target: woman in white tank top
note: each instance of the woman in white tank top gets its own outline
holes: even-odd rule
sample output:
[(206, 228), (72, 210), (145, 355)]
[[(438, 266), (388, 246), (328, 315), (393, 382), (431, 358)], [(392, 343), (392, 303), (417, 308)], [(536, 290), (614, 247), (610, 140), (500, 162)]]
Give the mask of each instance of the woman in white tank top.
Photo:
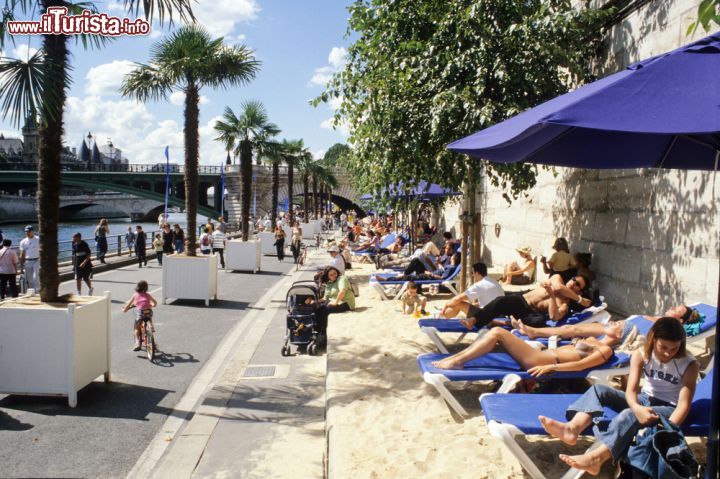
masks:
[[(603, 408), (607, 407), (619, 413), (609, 424), (605, 431), (600, 431), (598, 427), (593, 428), (594, 435), (601, 445), (584, 454), (576, 456), (559, 455), (560, 459), (571, 467), (597, 475), (603, 463), (610, 459), (617, 460), (625, 456), (638, 429), (658, 422), (660, 414), (679, 426), (684, 421), (689, 412), (698, 377), (699, 365), (692, 356), (686, 353), (685, 332), (681, 323), (676, 318), (662, 317), (654, 324), (649, 333), (644, 351), (638, 350), (633, 353), (626, 391), (622, 392), (606, 386), (594, 385), (565, 412), (569, 422), (561, 422), (539, 415), (542, 425), (549, 434), (572, 446), (582, 432), (594, 423), (599, 423), (603, 415)], [(644, 386), (640, 389), (640, 378), (644, 378)]]

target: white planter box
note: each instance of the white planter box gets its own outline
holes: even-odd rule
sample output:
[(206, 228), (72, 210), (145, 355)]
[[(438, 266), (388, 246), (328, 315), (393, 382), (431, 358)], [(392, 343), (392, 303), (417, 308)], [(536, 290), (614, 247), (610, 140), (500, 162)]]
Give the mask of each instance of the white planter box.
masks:
[(256, 240), (252, 240), (245, 242), (241, 240), (231, 240), (226, 242), (225, 253), (225, 258), (226, 270), (230, 270), (251, 271), (255, 273), (261, 270), (261, 241)]
[(283, 226), (283, 229), (285, 233), (285, 245), (286, 247), (290, 244), (292, 236), (291, 232), (291, 228), (288, 226)]
[(77, 392), (103, 374), (106, 383), (110, 381), (111, 360), (110, 355), (110, 293), (106, 291), (105, 296), (81, 297), (80, 302), (62, 306), (42, 304), (31, 306), (21, 304), (27, 296), (0, 302), (0, 393), (9, 394), (50, 395), (67, 396), (70, 407), (77, 407)]
[(322, 225), (323, 221), (321, 220), (315, 220), (310, 222), (313, 223), (314, 229), (314, 233), (317, 234), (322, 234)]
[(207, 255), (202, 255), (194, 257), (172, 254), (174, 255), (163, 256), (162, 286), (162, 301), (165, 305), (168, 298), (183, 299), (197, 299), (205, 301), (205, 305), (209, 306), (210, 299), (217, 299), (217, 278), (218, 258), (217, 254)]
[(309, 223), (301, 223), (302, 235), (302, 239), (313, 240), (315, 239), (315, 226), (314, 221), (310, 221)]
[(270, 255), (277, 256), (277, 251), (275, 245), (275, 234), (272, 232), (262, 232), (257, 235), (261, 244), (261, 254), (266, 255)]

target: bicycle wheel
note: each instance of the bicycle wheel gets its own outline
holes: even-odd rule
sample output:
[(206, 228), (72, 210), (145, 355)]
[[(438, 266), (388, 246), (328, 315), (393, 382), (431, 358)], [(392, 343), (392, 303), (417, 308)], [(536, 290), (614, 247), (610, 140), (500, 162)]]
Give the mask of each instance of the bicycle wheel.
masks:
[(154, 334), (151, 328), (147, 328), (147, 322), (145, 327), (146, 331), (145, 336), (146, 334), (146, 351), (148, 359), (152, 362), (155, 357), (155, 347)]

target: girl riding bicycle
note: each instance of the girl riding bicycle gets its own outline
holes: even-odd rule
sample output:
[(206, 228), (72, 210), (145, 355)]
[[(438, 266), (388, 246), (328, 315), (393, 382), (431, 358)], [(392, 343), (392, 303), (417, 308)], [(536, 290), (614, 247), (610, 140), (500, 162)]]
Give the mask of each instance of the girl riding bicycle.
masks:
[(134, 294), (127, 302), (123, 308), (123, 313), (134, 307), (136, 308), (136, 316), (133, 329), (134, 333), (135, 343), (133, 351), (139, 351), (141, 347), (142, 328), (143, 320), (147, 318), (147, 327), (154, 331), (152, 320), (153, 312), (152, 308), (157, 307), (157, 301), (148, 292), (148, 284), (144, 279), (137, 283)]

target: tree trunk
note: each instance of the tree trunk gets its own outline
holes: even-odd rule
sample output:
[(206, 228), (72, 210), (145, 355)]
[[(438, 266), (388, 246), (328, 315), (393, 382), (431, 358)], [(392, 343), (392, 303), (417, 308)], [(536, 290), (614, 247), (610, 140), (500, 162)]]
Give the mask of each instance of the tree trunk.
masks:
[(287, 171), (288, 187), (288, 191), (287, 195), (288, 201), (288, 210), (290, 221), (294, 221), (293, 203), (292, 199), (293, 195), (294, 177), (293, 165), (294, 161), (292, 157), (288, 157), (287, 159), (288, 173)]
[(189, 79), (186, 91), (184, 119), (185, 123), (184, 130), (185, 152), (185, 202), (187, 219), (186, 242), (186, 255), (191, 256), (196, 256), (196, 238), (197, 232), (196, 223), (199, 187), (198, 182), (199, 142), (199, 89), (192, 79)]
[(303, 206), (305, 214), (304, 217), (304, 223), (309, 223), (310, 216), (309, 187), (309, 175), (306, 171), (303, 174)]
[(318, 201), (317, 192), (317, 175), (313, 173), (312, 178), (312, 191), (313, 209), (313, 213), (316, 220), (319, 219)]
[[(41, 302), (57, 301), (60, 278), (58, 270), (58, 241), (59, 199), (61, 187), (61, 159), (63, 128), (63, 108), (66, 100), (65, 81), (68, 58), (67, 37), (63, 35), (44, 35), (43, 40), (43, 49), (45, 53), (44, 97), (41, 109), (40, 143), (38, 173), (37, 205), (40, 240), (39, 271)], [(46, 0), (43, 4), (44, 9), (54, 6), (63, 6), (63, 1)]]
[(272, 227), (274, 231), (277, 220), (278, 201), (279, 181), (279, 164), (277, 161), (272, 163), (272, 199), (271, 222)]
[(250, 206), (252, 186), (252, 142), (246, 139), (241, 141), (240, 160), (241, 180), (242, 184), (241, 195), (241, 223), (242, 241), (248, 241), (249, 233), (249, 227), (248, 222), (250, 215)]

